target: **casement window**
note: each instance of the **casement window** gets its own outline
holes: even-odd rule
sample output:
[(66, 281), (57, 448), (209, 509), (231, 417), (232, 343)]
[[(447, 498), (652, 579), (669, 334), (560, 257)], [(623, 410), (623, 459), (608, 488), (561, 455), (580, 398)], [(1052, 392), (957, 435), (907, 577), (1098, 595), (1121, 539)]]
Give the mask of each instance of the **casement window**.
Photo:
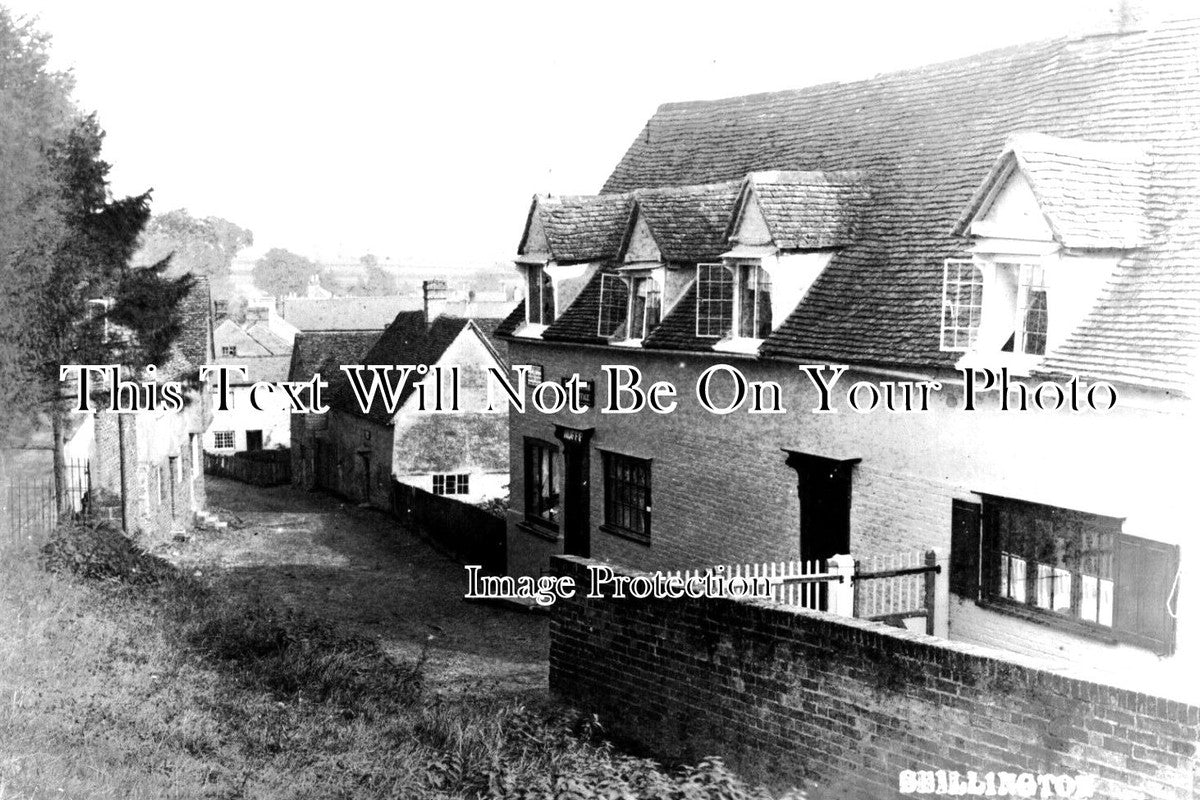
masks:
[(649, 544), (651, 533), (651, 462), (611, 452), (603, 452), (605, 530)]
[(738, 303), (738, 325), (737, 336), (742, 338), (763, 339), (769, 336), (772, 327), (771, 308), (771, 287), (770, 276), (764, 268), (755, 264), (739, 264), (737, 268)]
[(534, 388), (544, 382), (544, 366), (537, 364), (531, 364), (526, 374), (526, 386)]
[(444, 474), (433, 476), (432, 480), (433, 494), (438, 495), (462, 495), (469, 494), (469, 474)]
[(696, 337), (715, 338), (723, 338), (729, 335), (732, 330), (734, 315), (734, 275), (732, 270), (723, 264), (698, 264), (696, 284), (697, 290), (696, 323)]
[(236, 446), (235, 431), (216, 431), (214, 434), (214, 447), (218, 449), (234, 449)]
[(526, 269), (527, 287), (526, 310), (527, 322), (532, 324), (549, 325), (554, 321), (556, 314), (553, 280), (542, 265), (528, 265)]
[(972, 260), (950, 259), (945, 262), (942, 309), (941, 350), (964, 352), (972, 348), (976, 340), (982, 314), (983, 279), (981, 270)]
[(220, 349), (220, 355), (223, 357), (236, 357), (238, 354), (236, 344), (231, 346), (222, 346)]
[(558, 449), (555, 445), (538, 439), (526, 438), (524, 444), (524, 472), (525, 484), (524, 501), (526, 522), (553, 530), (558, 530), (561, 494), (559, 469), (556, 465)]
[(661, 293), (657, 281), (649, 276), (636, 276), (630, 277), (606, 274), (601, 276), (600, 314), (597, 333), (602, 338), (625, 340), (642, 340), (659, 324), (661, 316)]
[(951, 590), (1001, 610), (1008, 609), (1079, 632), (1130, 642), (1167, 654), (1174, 648), (1174, 611), (1178, 547), (1121, 533), (1120, 519), (1005, 498), (986, 496), (981, 507), (955, 501), (952, 539)]
[(771, 280), (768, 272), (760, 264), (740, 263), (732, 266), (712, 264), (700, 264), (697, 269), (697, 315), (696, 330), (697, 336), (723, 338), (732, 335), (738, 338), (765, 339), (772, 330), (771, 295)]
[(1018, 271), (1019, 277), (1015, 340), (1019, 345), (1019, 352), (1032, 355), (1045, 355), (1048, 320), (1048, 309), (1044, 270), (1042, 266), (1031, 264), (1021, 264)]

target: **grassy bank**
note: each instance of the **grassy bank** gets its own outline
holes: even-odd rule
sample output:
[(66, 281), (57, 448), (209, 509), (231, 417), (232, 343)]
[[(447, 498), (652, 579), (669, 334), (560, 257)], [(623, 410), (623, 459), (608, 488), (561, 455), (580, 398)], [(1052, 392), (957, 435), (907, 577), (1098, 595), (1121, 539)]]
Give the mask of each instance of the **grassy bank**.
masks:
[(421, 663), (394, 664), (373, 640), (343, 636), (319, 619), (281, 614), (259, 596), (228, 597), (190, 576), (171, 577), (149, 586), (48, 574), (27, 554), (21, 558), (0, 558), (0, 798), (476, 798), (736, 798), (753, 796), (717, 763), (667, 775), (651, 762), (615, 754), (583, 719), (543, 702), (530, 706), (437, 700), (422, 693)]

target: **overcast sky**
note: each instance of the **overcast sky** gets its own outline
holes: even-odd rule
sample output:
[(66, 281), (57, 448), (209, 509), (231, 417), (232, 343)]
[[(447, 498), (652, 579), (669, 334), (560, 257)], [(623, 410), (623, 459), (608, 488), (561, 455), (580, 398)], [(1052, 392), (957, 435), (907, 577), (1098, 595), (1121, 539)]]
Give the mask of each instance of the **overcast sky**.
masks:
[[(323, 259), (367, 253), (420, 263), (485, 264), (513, 255), (532, 193), (594, 193), (659, 103), (719, 97), (858, 78), (1028, 40), (1058, 36), (1102, 18), (1119, 0), (1006, 0), (1002, 3), (829, 1), (686, 3), (596, 2), (386, 3), (137, 2), (116, 0), (2, 0), (17, 14), (34, 15), (51, 35), (58, 66), (75, 70), (78, 101), (101, 118), (115, 191), (134, 194), (153, 187), (156, 212), (184, 206), (197, 215), (219, 215), (255, 231), (257, 252), (278, 246)], [(1159, 14), (1179, 15), (1174, 1)]]

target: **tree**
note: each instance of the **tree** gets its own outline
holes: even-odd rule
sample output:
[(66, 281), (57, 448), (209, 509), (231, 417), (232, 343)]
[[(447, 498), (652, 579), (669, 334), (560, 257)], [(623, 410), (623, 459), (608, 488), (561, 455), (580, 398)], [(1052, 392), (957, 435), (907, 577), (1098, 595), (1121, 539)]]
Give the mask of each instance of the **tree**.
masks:
[[(192, 275), (169, 277), (170, 256), (146, 267), (132, 268), (131, 261), (150, 214), (150, 193), (117, 199), (111, 197), (108, 182), (109, 165), (101, 157), (104, 134), (94, 114), (77, 118), (64, 135), (47, 147), (47, 157), (60, 200), (59, 211), (63, 226), (40, 292), (32, 299), (37, 308), (38, 347), (26, 356), (38, 365), (37, 376), (50, 400), (54, 447), (55, 476), (62, 505), (65, 470), (62, 434), (71, 404), (60, 382), (60, 364), (120, 364), (138, 373), (149, 364), (164, 362), (181, 325), (177, 306), (195, 282)], [(111, 338), (102, 335), (101, 327), (107, 322), (119, 325), (125, 335)], [(112, 299), (104, 313), (96, 314), (92, 300)]]
[(168, 274), (175, 276), (187, 273), (198, 276), (208, 276), (215, 299), (226, 299), (233, 293), (230, 278), (232, 261), (240, 250), (253, 245), (253, 233), (223, 218), (211, 216), (201, 219), (194, 218), (186, 209), (176, 209), (152, 217), (144, 230), (139, 251), (135, 258), (134, 265), (148, 265), (157, 263), (168, 256), (172, 256)]
[(320, 269), (319, 265), (307, 258), (280, 248), (273, 248), (257, 261), (252, 272), (254, 283), (259, 289), (278, 297), (285, 297), (291, 294), (299, 295), (304, 293), (311, 277), (319, 273)]
[(39, 308), (31, 299), (42, 296), (56, 249), (65, 229), (60, 211), (61, 199), (47, 154), (50, 143), (61, 137), (69, 126), (74, 111), (70, 98), (72, 83), (68, 75), (49, 70), (48, 38), (28, 23), (16, 21), (8, 11), (0, 7), (0, 107), (5, 110), (0, 116), (0, 410), (0, 447), (11, 443), (26, 432), (45, 397), (45, 385), (41, 382), (38, 361), (29, 357), (40, 347)]

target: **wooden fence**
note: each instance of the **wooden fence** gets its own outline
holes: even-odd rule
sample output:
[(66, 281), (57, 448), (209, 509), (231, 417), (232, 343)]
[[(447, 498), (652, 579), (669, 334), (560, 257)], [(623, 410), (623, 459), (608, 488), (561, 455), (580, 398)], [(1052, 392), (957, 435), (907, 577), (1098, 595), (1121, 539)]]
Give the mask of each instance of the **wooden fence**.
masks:
[(506, 525), (503, 519), (475, 506), (447, 497), (432, 494), (421, 489), (392, 480), (391, 511), (406, 527), (424, 534), (442, 549), (464, 564), (480, 565), (487, 574), (504, 574), (506, 567)]
[(253, 460), (233, 455), (222, 455), (205, 452), (204, 457), (204, 470), (206, 474), (229, 478), (253, 485), (268, 487), (289, 483), (291, 479), (291, 468), (290, 459), (266, 460)]

